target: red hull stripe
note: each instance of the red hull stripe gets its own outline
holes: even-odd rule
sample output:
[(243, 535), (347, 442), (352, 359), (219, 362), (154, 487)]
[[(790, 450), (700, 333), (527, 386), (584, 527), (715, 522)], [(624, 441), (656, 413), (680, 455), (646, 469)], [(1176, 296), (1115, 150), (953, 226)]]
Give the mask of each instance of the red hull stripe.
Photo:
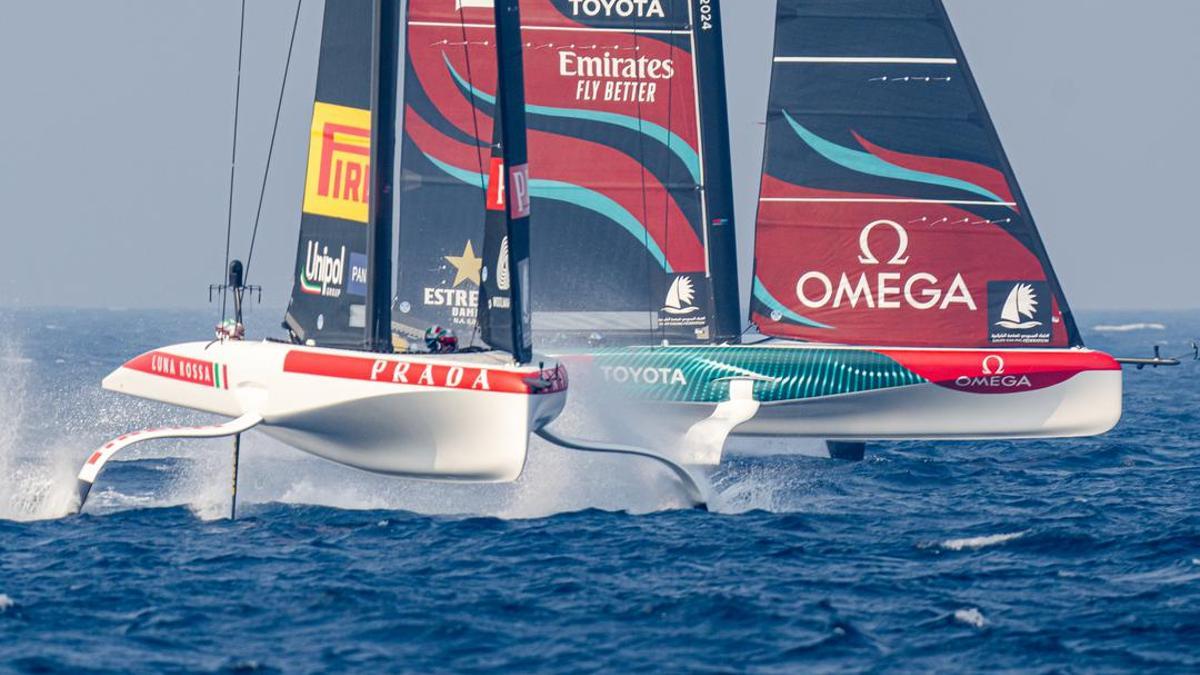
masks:
[(877, 350), (933, 383), (953, 390), (984, 394), (1008, 394), (1047, 388), (1063, 383), (1081, 373), (1097, 371), (1120, 371), (1120, 365), (1109, 355), (1097, 352), (1053, 351), (1040, 352), (1006, 351), (951, 351), (887, 350)]
[(228, 389), (228, 371), (224, 365), (212, 362), (184, 357), (160, 351), (153, 351), (141, 355), (124, 364), (123, 368), (202, 386), (220, 389)]
[(285, 358), (283, 372), (391, 384), (403, 384), (439, 388), (539, 395), (564, 391), (567, 387), (566, 371), (560, 367), (541, 371), (517, 372), (506, 370), (415, 362), (384, 358), (368, 358), (325, 354), (292, 350)]

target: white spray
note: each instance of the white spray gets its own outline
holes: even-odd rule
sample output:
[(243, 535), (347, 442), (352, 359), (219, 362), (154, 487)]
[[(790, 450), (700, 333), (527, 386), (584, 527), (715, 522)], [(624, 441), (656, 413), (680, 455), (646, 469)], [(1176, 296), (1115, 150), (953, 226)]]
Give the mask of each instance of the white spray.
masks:
[(0, 326), (0, 437), (0, 519), (15, 520), (33, 520), (60, 517), (68, 512), (74, 499), (74, 458), (55, 442), (35, 445), (24, 439), (23, 431), (27, 416), (27, 385), (33, 365), (31, 360), (23, 356), (19, 343), (8, 326)]

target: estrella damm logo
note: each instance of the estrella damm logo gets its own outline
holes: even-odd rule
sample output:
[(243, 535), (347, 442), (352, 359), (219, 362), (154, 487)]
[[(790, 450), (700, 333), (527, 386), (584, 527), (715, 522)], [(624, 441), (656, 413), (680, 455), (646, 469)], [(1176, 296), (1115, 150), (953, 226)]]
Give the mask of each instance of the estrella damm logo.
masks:
[(369, 209), (371, 114), (368, 110), (330, 104), (317, 101), (314, 106), (303, 212), (365, 223), (369, 220)]

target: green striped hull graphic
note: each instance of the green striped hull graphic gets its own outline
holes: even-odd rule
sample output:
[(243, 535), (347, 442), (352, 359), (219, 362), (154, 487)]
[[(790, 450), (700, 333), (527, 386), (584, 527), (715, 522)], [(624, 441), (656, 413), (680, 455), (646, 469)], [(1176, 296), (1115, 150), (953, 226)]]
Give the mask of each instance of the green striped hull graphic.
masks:
[(754, 383), (755, 398), (764, 403), (792, 401), (886, 389), (926, 383), (925, 379), (884, 355), (864, 350), (832, 349), (797, 349), (731, 346), (727, 347), (638, 347), (605, 349), (591, 354), (594, 365), (607, 383), (619, 385), (639, 399), (670, 402), (717, 403), (728, 399), (729, 378), (746, 377), (762, 380)]

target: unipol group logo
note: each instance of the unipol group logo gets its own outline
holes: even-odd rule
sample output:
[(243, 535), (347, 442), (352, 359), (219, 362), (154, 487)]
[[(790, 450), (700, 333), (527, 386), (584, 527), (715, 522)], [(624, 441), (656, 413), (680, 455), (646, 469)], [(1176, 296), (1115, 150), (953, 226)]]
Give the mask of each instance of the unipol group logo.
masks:
[[(858, 263), (870, 267), (870, 271), (855, 273), (814, 270), (802, 273), (796, 285), (796, 296), (803, 306), (812, 309), (842, 308), (884, 310), (905, 308), (942, 311), (955, 307), (977, 311), (977, 304), (962, 274), (957, 272), (950, 278), (915, 269), (909, 254), (910, 240), (908, 231), (899, 223), (889, 220), (876, 220), (860, 230)], [(883, 243), (885, 231), (891, 233), (889, 249)]]
[(369, 220), (370, 152), (370, 111), (325, 103), (318, 101), (314, 106), (303, 212), (365, 223)]
[(1053, 336), (1052, 297), (1050, 293), (1050, 284), (1044, 281), (1024, 280), (1009, 281), (988, 281), (988, 314), (989, 338), (993, 344), (1049, 344)]
[(299, 281), (303, 293), (333, 298), (341, 297), (345, 274), (347, 252), (345, 246), (340, 246), (340, 253), (335, 256), (330, 254), (329, 245), (322, 245), (320, 241), (308, 240), (307, 250)]

